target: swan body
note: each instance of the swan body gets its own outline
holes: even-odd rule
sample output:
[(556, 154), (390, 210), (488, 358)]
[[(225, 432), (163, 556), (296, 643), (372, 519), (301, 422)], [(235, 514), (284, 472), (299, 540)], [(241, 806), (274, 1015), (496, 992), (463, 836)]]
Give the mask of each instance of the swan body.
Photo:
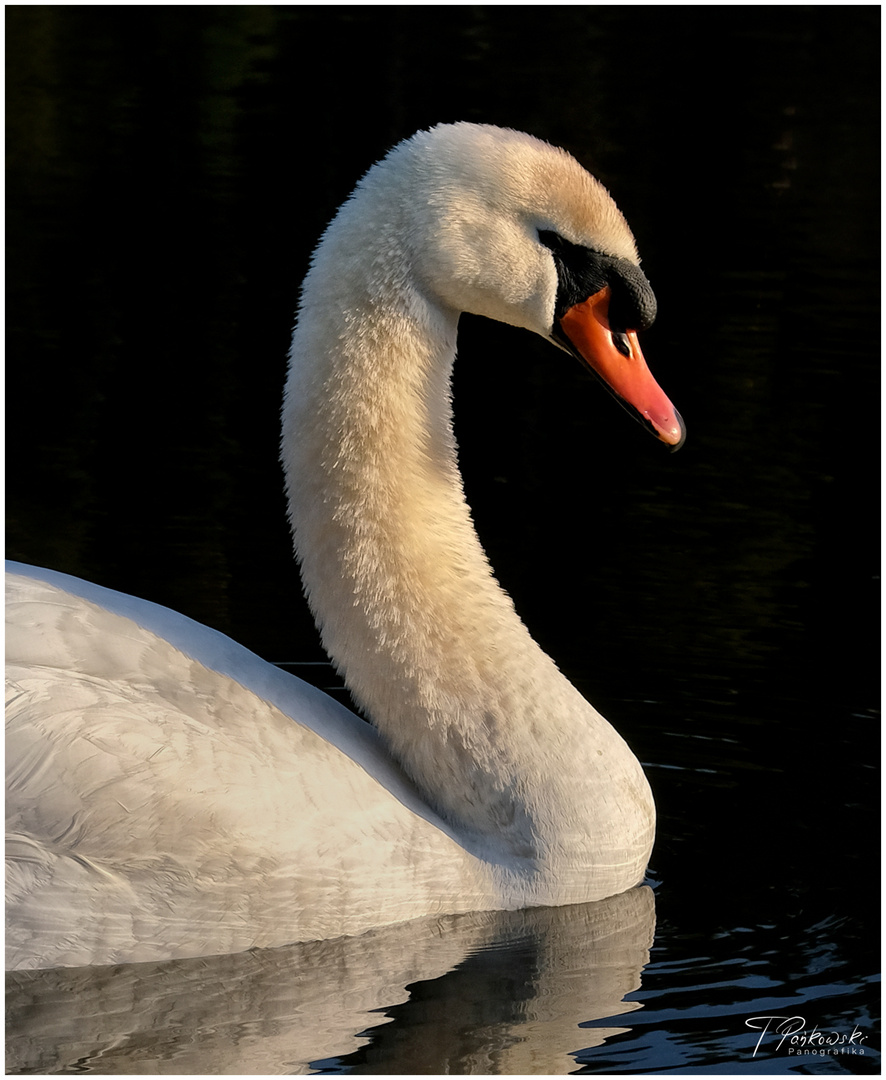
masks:
[(655, 313), (630, 231), (607, 192), (567, 154), (519, 133), (478, 125), (442, 125), (402, 143), (366, 175), (322, 238), (304, 283), (285, 394), (281, 451), (297, 558), (323, 643), (372, 725), (217, 633), (162, 608), (52, 572), (13, 565), (8, 576), (8, 803), (10, 816), (7, 966), (43, 967), (197, 956), (339, 936), (420, 916), (592, 901), (622, 892), (641, 881), (654, 837), (654, 805), (643, 771), (627, 745), (536, 645), (493, 576), (470, 519), (456, 462), (449, 389), (459, 312), (469, 311), (532, 330), (584, 359), (661, 440), (675, 447), (683, 440), (682, 422), (647, 371), (635, 334)]

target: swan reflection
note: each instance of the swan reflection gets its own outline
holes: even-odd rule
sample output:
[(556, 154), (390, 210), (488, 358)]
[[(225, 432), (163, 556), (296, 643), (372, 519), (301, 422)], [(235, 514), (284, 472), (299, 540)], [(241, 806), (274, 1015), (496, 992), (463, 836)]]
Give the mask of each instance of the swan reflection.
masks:
[(574, 1052), (601, 1043), (627, 1029), (620, 1026), (578, 1027), (641, 1007), (624, 997), (639, 987), (654, 933), (654, 898), (651, 889), (644, 886), (592, 904), (423, 919), (357, 936), (225, 956), (113, 967), (13, 972), (7, 976), (7, 1072), (85, 1071), (101, 1073), (307, 1073), (325, 1068), (385, 1073), (560, 1074), (575, 1070)]

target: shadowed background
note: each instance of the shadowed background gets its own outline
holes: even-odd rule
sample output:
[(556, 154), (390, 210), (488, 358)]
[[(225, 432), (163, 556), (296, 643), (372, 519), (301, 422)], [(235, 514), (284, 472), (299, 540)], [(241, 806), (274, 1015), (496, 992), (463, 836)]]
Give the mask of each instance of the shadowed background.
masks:
[(7, 8), (8, 151), (7, 554), (163, 603), (224, 631), (273, 662), (323, 660), (291, 555), (277, 454), (279, 400), (299, 283), (322, 228), (368, 166), (415, 129), (462, 118), (520, 128), (569, 149), (609, 187), (634, 230), (660, 315), (641, 343), (655, 375), (688, 423), (688, 444), (674, 457), (648, 436), (568, 357), (524, 332), (463, 316), (455, 381), (457, 429), (468, 497), (495, 570), (537, 639), (637, 750), (655, 790), (661, 819), (653, 862), (661, 926), (708, 939), (730, 927), (836, 918), (826, 936), (853, 970), (875, 955), (877, 866), (878, 654), (879, 9), (855, 7), (36, 7)]

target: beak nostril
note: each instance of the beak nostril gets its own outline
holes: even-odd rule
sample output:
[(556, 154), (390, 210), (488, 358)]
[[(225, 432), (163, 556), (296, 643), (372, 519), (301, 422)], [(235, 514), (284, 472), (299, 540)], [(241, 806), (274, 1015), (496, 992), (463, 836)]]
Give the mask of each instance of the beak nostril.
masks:
[(620, 354), (628, 358), (632, 355), (629, 341), (626, 335), (614, 330), (611, 334), (613, 345)]

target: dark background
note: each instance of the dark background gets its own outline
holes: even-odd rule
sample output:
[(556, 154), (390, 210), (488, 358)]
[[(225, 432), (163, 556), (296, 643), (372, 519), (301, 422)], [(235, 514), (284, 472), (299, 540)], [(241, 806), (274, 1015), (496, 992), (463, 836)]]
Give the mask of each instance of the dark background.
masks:
[(8, 146), (7, 554), (164, 603), (226, 632), (274, 662), (322, 657), (291, 559), (277, 452), (279, 402), (298, 287), (321, 229), (367, 167), (401, 138), (440, 121), (475, 120), (520, 128), (569, 149), (607, 184), (633, 227), (660, 314), (641, 342), (654, 373), (687, 422), (688, 442), (669, 456), (563, 355), (526, 333), (464, 316), (456, 372), (457, 427), (468, 495), (494, 567), (537, 639), (638, 750), (655, 789), (662, 822), (653, 863), (662, 918), (685, 919), (701, 934), (762, 920), (775, 926), (809, 909), (837, 915), (829, 934), (852, 958), (874, 958), (878, 922), (879, 208), (879, 7), (7, 7)]

